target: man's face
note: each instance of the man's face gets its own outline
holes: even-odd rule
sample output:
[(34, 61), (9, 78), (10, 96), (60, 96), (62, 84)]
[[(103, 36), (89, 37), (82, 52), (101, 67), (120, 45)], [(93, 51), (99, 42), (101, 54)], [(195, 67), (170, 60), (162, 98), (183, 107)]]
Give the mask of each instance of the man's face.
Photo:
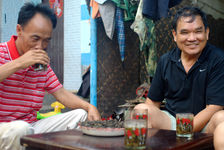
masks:
[(196, 56), (200, 56), (201, 53), (205, 46), (207, 42), (209, 33), (209, 28), (205, 29), (203, 22), (200, 16), (196, 16), (194, 21), (189, 21), (193, 18), (191, 17), (182, 17), (178, 20), (177, 24), (176, 31), (173, 30), (173, 34), (174, 40), (177, 44), (178, 48), (186, 55), (193, 57)]
[(38, 50), (36, 49), (46, 50), (46, 49), (51, 38), (52, 30), (53, 30), (51, 21), (47, 18), (37, 13), (25, 26), (17, 25), (18, 44), (16, 45), (20, 55), (24, 54), (25, 53), (30, 50)]

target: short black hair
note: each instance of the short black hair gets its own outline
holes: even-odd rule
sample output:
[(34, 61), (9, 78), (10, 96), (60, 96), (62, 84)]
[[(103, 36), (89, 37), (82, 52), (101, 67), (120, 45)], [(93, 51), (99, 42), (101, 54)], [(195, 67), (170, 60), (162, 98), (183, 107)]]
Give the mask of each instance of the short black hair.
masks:
[(196, 16), (200, 16), (202, 19), (205, 29), (207, 29), (208, 26), (206, 14), (201, 10), (197, 7), (191, 6), (186, 6), (184, 7), (179, 9), (175, 15), (173, 21), (173, 29), (176, 31), (177, 24), (179, 19), (182, 17), (192, 17), (191, 21), (190, 19), (189, 22), (190, 23), (194, 21)]
[(55, 14), (54, 14), (53, 10), (49, 8), (50, 7), (42, 3), (35, 5), (34, 3), (28, 2), (29, 3), (25, 3), (21, 8), (19, 12), (18, 19), (17, 23), (21, 25), (23, 27), (33, 18), (35, 14), (39, 13), (44, 16), (51, 20), (53, 28), (55, 28), (57, 23), (57, 19)]

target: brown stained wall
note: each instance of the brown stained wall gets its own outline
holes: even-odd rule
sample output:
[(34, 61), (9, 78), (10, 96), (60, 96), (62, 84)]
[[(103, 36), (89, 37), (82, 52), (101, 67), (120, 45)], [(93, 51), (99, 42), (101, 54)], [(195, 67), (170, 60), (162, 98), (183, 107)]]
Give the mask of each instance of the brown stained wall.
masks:
[(104, 28), (101, 20), (99, 19), (97, 22), (97, 65), (97, 80), (98, 78), (97, 85), (97, 98), (98, 108), (100, 112), (103, 112), (103, 116), (107, 116), (111, 115), (118, 105), (125, 103), (125, 99), (131, 99), (136, 97), (135, 91), (137, 87), (138, 87), (140, 83), (139, 78), (140, 62), (139, 42), (137, 34), (133, 32), (130, 28), (131, 22), (125, 22), (126, 47), (125, 52), (125, 58), (124, 62), (121, 62), (120, 56), (117, 39), (116, 30), (112, 41), (106, 36)]

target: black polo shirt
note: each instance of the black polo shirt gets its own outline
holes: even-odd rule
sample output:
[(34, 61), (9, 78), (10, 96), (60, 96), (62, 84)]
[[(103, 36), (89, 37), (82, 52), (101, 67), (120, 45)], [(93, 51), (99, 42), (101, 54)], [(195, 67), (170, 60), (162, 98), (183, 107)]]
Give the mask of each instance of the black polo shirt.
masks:
[(149, 91), (148, 96), (151, 100), (160, 102), (166, 99), (166, 108), (174, 117), (176, 113), (183, 112), (190, 112), (195, 115), (205, 108), (208, 104), (220, 105), (224, 106), (224, 51), (212, 45), (207, 44), (198, 60), (192, 67), (187, 75), (182, 64), (180, 57), (181, 51), (177, 48), (176, 48), (161, 56), (160, 60), (157, 67), (156, 72), (154, 77)]

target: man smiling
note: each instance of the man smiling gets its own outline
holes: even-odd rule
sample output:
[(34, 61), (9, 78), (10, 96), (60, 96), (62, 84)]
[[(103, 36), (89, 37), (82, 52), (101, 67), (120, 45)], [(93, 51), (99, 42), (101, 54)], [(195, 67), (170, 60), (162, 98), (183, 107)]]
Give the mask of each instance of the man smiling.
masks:
[[(209, 36), (209, 29), (207, 23), (206, 15), (198, 8), (194, 7), (184, 7), (178, 11), (173, 20), (173, 28), (172, 32), (174, 40), (177, 44), (176, 48), (161, 56), (159, 63), (148, 94), (148, 97), (145, 103), (137, 105), (135, 109), (147, 108), (149, 112), (149, 127), (175, 130), (176, 126), (175, 117), (176, 113), (193, 113), (194, 117), (193, 132), (197, 131), (213, 133), (217, 125), (224, 120), (224, 113), (223, 109), (224, 103), (223, 99), (224, 95), (224, 51), (212, 45), (207, 43)], [(160, 111), (160, 105), (163, 100), (167, 100), (165, 105), (166, 111)]]

